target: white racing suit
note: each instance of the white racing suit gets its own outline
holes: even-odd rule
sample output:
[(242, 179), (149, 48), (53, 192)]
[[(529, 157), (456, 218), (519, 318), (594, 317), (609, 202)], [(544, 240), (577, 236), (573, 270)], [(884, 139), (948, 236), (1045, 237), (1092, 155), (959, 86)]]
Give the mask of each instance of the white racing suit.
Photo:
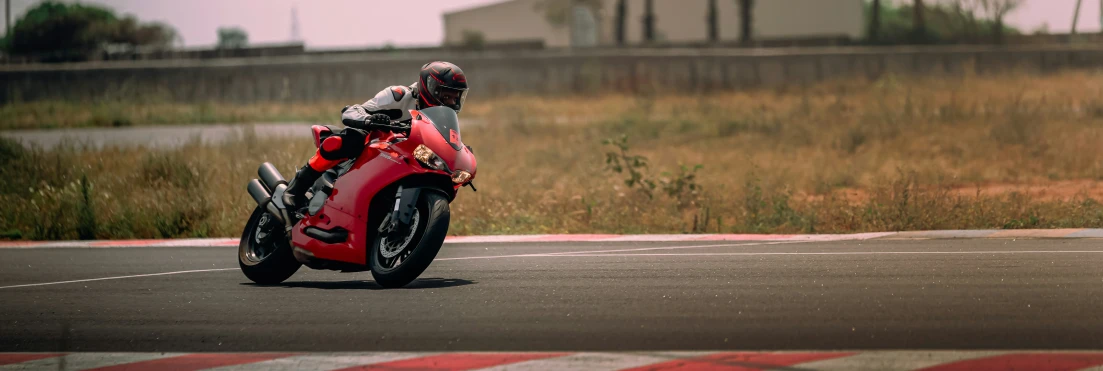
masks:
[(416, 94), (418, 95), (417, 82), (410, 86), (391, 86), (378, 93), (375, 97), (361, 104), (347, 107), (342, 113), (342, 121), (347, 126), (353, 126), (362, 125), (372, 114), (387, 114), (395, 121), (407, 123), (411, 120), (409, 110), (417, 109), (418, 100)]
[(371, 116), (377, 114), (386, 114), (395, 122), (409, 123), (411, 119), (410, 110), (418, 109), (418, 83), (408, 86), (392, 86), (383, 90), (371, 99), (361, 104), (346, 107), (342, 112), (342, 123), (347, 127), (343, 129), (332, 126), (328, 126), (332, 134), (324, 138), (320, 144), (316, 154), (297, 173), (285, 192), (284, 199), (285, 204), (301, 206), (303, 195), (321, 174), (350, 158), (357, 156), (363, 152), (369, 132), (365, 128)]
[[(364, 128), (370, 117), (376, 114), (386, 114), (395, 122), (409, 123), (411, 119), (409, 111), (418, 108), (417, 89), (417, 82), (410, 86), (391, 86), (379, 92), (375, 97), (361, 104), (346, 107), (342, 112), (342, 123), (346, 126), (352, 128)], [(319, 147), (318, 152), (311, 160), (309, 164), (316, 171), (323, 172), (345, 160), (360, 154), (364, 150), (365, 139), (363, 130), (338, 129), (331, 127), (333, 134), (325, 139)]]

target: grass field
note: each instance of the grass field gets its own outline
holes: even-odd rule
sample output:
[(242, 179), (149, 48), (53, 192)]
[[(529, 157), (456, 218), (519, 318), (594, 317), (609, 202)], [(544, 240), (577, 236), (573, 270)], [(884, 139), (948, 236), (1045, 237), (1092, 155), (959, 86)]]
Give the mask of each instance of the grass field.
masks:
[[(1103, 183), (1103, 74), (1072, 72), (1043, 77), (1016, 75), (943, 79), (903, 79), (890, 77), (874, 82), (836, 82), (807, 87), (712, 94), (656, 96), (515, 97), (491, 101), (472, 99), (461, 116), (479, 118), (481, 125), (465, 127), (463, 137), (479, 157), (478, 193), (465, 189), (454, 204), (452, 234), (572, 233), (832, 233), (925, 229), (1103, 227), (1103, 207), (1098, 186)], [(273, 162), (289, 177), (313, 152), (310, 138), (262, 139), (246, 133), (224, 145), (191, 144), (179, 149), (27, 150), (10, 142), (0, 143), (0, 230), (24, 238), (43, 239), (237, 236), (253, 204), (243, 188), (261, 161)], [(342, 103), (279, 107), (290, 115), (266, 112), (263, 106), (175, 106), (180, 115), (165, 116), (157, 103), (111, 108), (131, 123), (281, 120), (331, 121)], [(98, 109), (40, 104), (3, 107), (6, 128), (28, 126), (32, 117), (53, 117), (53, 127), (85, 126)], [(1045, 193), (1046, 186), (1060, 184), (1060, 191)], [(207, 116), (187, 116), (202, 109)]]

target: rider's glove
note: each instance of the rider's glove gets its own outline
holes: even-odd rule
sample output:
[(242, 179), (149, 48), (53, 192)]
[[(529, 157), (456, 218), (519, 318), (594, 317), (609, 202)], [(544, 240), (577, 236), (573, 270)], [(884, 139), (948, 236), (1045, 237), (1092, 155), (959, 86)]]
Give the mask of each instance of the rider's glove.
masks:
[(374, 114), (369, 117), (367, 121), (369, 125), (392, 125), (392, 121), (390, 116), (386, 114), (378, 113), (380, 114)]

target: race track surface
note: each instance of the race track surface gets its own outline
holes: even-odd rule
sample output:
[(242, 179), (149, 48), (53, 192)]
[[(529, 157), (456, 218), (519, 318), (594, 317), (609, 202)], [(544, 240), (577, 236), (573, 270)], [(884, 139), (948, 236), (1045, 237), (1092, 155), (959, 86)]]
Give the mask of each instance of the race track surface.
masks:
[(0, 249), (0, 352), (169, 352), (524, 351), (553, 352), (594, 351), (852, 350), (1080, 350), (1103, 349), (1103, 239), (932, 239), (819, 242), (483, 243), (446, 245), (435, 263), (409, 288), (386, 290), (373, 283), (370, 273), (340, 273), (302, 269), (285, 284), (269, 287), (253, 285), (237, 269), (234, 247), (179, 247)]

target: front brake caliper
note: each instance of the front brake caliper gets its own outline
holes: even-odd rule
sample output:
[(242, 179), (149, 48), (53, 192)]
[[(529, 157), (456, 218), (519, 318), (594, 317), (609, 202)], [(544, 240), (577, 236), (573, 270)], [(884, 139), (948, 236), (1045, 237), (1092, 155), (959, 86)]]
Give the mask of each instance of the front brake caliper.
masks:
[(257, 229), (254, 238), (258, 244), (262, 244), (267, 243), (271, 239), (273, 226), (277, 224), (272, 221), (274, 220), (266, 211), (261, 217), (258, 223)]

